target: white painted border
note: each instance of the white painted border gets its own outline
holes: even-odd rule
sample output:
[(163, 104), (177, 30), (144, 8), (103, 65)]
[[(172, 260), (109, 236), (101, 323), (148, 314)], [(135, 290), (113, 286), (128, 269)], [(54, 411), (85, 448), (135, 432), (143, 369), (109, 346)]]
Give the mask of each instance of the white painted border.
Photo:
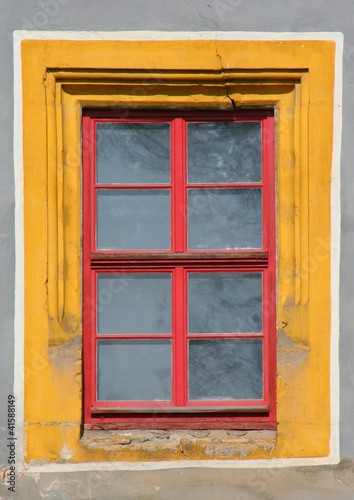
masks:
[(330, 408), (331, 422), (330, 445), (330, 455), (339, 463), (340, 457), (340, 378), (339, 353), (340, 319), (340, 303), (339, 299), (340, 287), (340, 255), (341, 233), (341, 208), (340, 185), (340, 172), (342, 129), (342, 120), (343, 60), (344, 38), (342, 33), (338, 33), (336, 37), (334, 92), (333, 127), (333, 144), (332, 165), (331, 188), (331, 334), (330, 357)]
[(176, 32), (156, 31), (121, 31), (117, 32), (107, 31), (96, 32), (92, 31), (35, 31), (19, 30), (14, 32), (14, 40), (22, 41), (26, 39), (37, 40), (71, 40), (78, 41), (82, 40), (109, 41), (162, 41), (185, 40), (239, 40), (262, 41), (278, 41), (310, 40), (343, 42), (343, 34), (338, 32), (303, 32), (299, 33), (293, 32), (245, 32), (215, 31), (197, 31), (193, 32), (181, 31)]
[[(36, 31), (14, 31), (14, 158), (15, 180), (15, 220), (16, 242), (15, 246), (16, 260), (15, 291), (15, 392), (17, 403), (17, 453), (19, 470), (27, 473), (50, 472), (73, 472), (97, 470), (150, 470), (197, 467), (220, 468), (263, 468), (325, 465), (338, 463), (340, 458), (339, 450), (339, 288), (340, 250), (340, 165), (342, 120), (342, 75), (343, 53), (343, 34), (338, 32), (307, 32), (303, 33), (279, 32), (174, 32), (152, 31), (110, 32)], [(73, 464), (51, 464), (39, 466), (26, 466), (23, 456), (24, 404), (24, 238), (23, 211), (23, 149), (22, 126), (22, 76), (21, 41), (26, 39), (45, 40), (111, 40), (115, 41), (184, 40), (243, 40), (262, 41), (327, 40), (336, 42), (335, 65), (333, 142), (331, 205), (331, 316), (330, 377), (331, 419), (330, 452), (328, 457), (283, 459), (226, 461), (171, 461), (133, 463), (127, 462), (100, 462)]]
[(21, 49), (21, 37), (14, 33), (14, 137), (13, 141), (14, 151), (15, 200), (15, 306), (14, 329), (14, 393), (16, 401), (16, 435), (17, 439), (16, 448), (16, 456), (18, 468), (23, 468), (24, 462), (24, 450), (23, 446), (24, 430), (24, 210), (23, 187), (23, 145), (22, 122), (22, 72)]

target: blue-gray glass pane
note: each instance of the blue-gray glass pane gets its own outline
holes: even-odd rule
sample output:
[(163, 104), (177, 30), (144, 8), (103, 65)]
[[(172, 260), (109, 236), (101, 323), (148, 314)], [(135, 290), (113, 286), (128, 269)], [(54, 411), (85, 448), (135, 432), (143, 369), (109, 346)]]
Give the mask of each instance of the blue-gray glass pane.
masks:
[(126, 274), (116, 273), (102, 274), (97, 275), (97, 329), (99, 334), (171, 334), (171, 274), (165, 273), (132, 273)]
[(97, 123), (97, 182), (106, 184), (119, 183), (133, 184), (164, 183), (170, 183), (170, 125), (166, 123)]
[(97, 249), (130, 250), (165, 250), (170, 249), (170, 189), (132, 189), (123, 190), (103, 189), (97, 192)]
[(206, 340), (189, 340), (189, 400), (250, 400), (263, 398), (263, 371), (262, 348), (262, 339), (214, 339)]
[(258, 249), (262, 248), (262, 188), (247, 188), (241, 189), (215, 188), (195, 189), (188, 189), (188, 248), (193, 250), (218, 249), (242, 249), (249, 248)]
[(214, 273), (188, 273), (188, 305), (189, 333), (262, 333), (262, 273), (216, 272)]
[(98, 364), (97, 373), (97, 398), (101, 401), (152, 401), (171, 400), (171, 340), (99, 340), (97, 348), (97, 360)]
[(205, 123), (188, 123), (188, 183), (229, 183), (260, 182), (262, 177), (261, 130), (261, 122), (210, 122)]

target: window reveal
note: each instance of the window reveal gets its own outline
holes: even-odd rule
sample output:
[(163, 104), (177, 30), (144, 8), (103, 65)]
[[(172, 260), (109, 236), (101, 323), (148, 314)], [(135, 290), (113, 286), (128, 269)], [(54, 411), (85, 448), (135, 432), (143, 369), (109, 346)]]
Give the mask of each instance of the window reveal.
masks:
[(275, 425), (275, 351), (274, 342), (275, 302), (274, 153), (274, 120), (271, 112), (228, 113), (158, 112), (110, 112), (86, 111), (84, 115), (84, 200), (83, 205), (85, 396), (85, 422), (109, 422), (116, 426), (245, 427), (271, 427)]

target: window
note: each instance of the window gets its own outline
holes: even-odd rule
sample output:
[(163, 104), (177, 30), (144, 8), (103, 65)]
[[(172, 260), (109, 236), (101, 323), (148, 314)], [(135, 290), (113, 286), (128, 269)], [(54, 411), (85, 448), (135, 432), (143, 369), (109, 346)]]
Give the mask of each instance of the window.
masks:
[(107, 422), (118, 427), (144, 426), (233, 427), (257, 428), (274, 426), (275, 370), (275, 313), (274, 119), (271, 111), (257, 112), (118, 112), (86, 111), (83, 118), (84, 142), (83, 204), (85, 398), (85, 422)]

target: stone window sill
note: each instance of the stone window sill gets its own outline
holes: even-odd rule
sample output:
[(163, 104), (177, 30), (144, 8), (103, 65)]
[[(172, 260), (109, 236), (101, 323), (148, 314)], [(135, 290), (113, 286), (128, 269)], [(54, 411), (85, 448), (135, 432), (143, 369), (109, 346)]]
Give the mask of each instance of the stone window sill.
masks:
[(252, 431), (226, 430), (153, 430), (149, 431), (139, 430), (109, 431), (105, 430), (86, 430), (81, 440), (81, 444), (89, 450), (107, 452), (114, 455), (114, 459), (129, 461), (150, 460), (223, 460), (244, 459), (248, 458), (256, 453), (258, 458), (270, 458), (276, 443), (276, 430), (256, 430)]

